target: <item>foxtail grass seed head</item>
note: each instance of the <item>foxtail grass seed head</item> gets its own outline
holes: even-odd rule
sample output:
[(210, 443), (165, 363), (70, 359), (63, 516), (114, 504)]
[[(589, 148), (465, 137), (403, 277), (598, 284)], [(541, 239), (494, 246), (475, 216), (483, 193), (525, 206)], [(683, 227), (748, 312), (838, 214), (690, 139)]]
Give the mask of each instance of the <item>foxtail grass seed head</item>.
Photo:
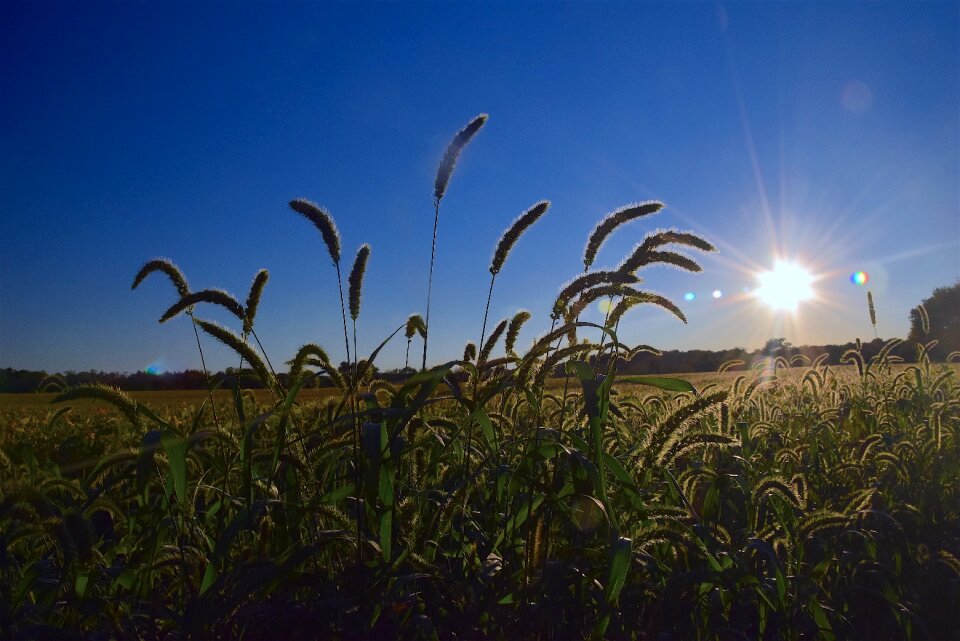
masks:
[(507, 319), (503, 319), (496, 326), (482, 346), (478, 360), (478, 364), (484, 363), (488, 361), (493, 349), (506, 328), (508, 323)]
[(82, 399), (97, 399), (110, 403), (125, 415), (134, 427), (140, 427), (139, 415), (140, 411), (136, 402), (120, 389), (97, 383), (90, 385), (82, 385), (66, 389), (50, 402), (59, 403)]
[(649, 250), (642, 242), (626, 260), (618, 267), (617, 271), (628, 274), (632, 274), (644, 267), (653, 264), (671, 265), (683, 270), (695, 273), (702, 271), (700, 265), (685, 255), (670, 251)]
[(436, 175), (434, 197), (437, 204), (441, 201), (445, 193), (460, 154), (472, 138), (482, 127), (488, 119), (488, 114), (482, 113), (477, 116), (454, 135), (443, 156)]
[(508, 354), (514, 353), (514, 349), (517, 338), (522, 325), (529, 320), (532, 316), (530, 312), (526, 310), (520, 310), (514, 315), (509, 324), (505, 340), (505, 348)]
[(349, 276), (349, 306), (351, 318), (355, 321), (358, 317), (360, 312), (361, 294), (362, 285), (367, 263), (370, 253), (370, 246), (364, 243), (359, 249)]
[(150, 273), (161, 272), (168, 276), (181, 298), (188, 295), (190, 291), (186, 280), (179, 268), (171, 261), (165, 258), (159, 258), (148, 261), (138, 272), (132, 284), (131, 289), (136, 289)]
[(568, 323), (573, 322), (593, 302), (603, 297), (626, 296), (641, 296), (642, 292), (626, 285), (614, 284), (604, 284), (586, 290), (581, 293), (578, 298), (573, 301), (565, 313), (565, 318)]
[(656, 201), (649, 201), (624, 206), (612, 212), (600, 221), (591, 234), (585, 248), (583, 260), (585, 268), (589, 268), (593, 263), (600, 248), (610, 234), (619, 226), (637, 218), (655, 213), (663, 207), (663, 203)]
[(651, 237), (657, 239), (657, 246), (665, 244), (678, 244), (683, 245), (709, 253), (717, 251), (715, 246), (705, 239), (691, 232), (681, 232), (674, 229), (669, 229), (665, 230), (660, 230)]
[(589, 288), (604, 284), (634, 284), (640, 282), (639, 278), (632, 274), (621, 270), (609, 271), (605, 270), (586, 273), (575, 278), (563, 286), (554, 303), (553, 313), (558, 317), (563, 314), (570, 301), (579, 293)]
[(921, 323), (921, 327), (923, 334), (929, 334), (929, 317), (926, 309), (924, 305), (920, 303), (916, 309)]
[(682, 311), (670, 300), (660, 295), (649, 292), (640, 291), (626, 285), (603, 285), (583, 292), (578, 299), (574, 301), (567, 313), (568, 322), (578, 316), (590, 304), (600, 298), (607, 296), (623, 296), (627, 299), (638, 299), (627, 303), (622, 303), (622, 308), (619, 304), (610, 315), (618, 318), (632, 306), (641, 303), (649, 303), (660, 307), (670, 312), (685, 324), (687, 320)]
[(639, 297), (624, 297), (613, 309), (609, 314), (607, 318), (607, 327), (615, 327), (621, 318), (630, 308), (643, 302)]
[(311, 221), (320, 232), (327, 247), (332, 260), (337, 265), (340, 261), (340, 236), (332, 218), (328, 212), (317, 204), (305, 199), (296, 199), (290, 202), (290, 207)]
[(248, 333), (252, 331), (253, 326), (258, 307), (263, 290), (269, 278), (269, 272), (265, 269), (261, 269), (254, 278), (247, 298), (245, 308), (244, 329), (244, 333)]
[(415, 334), (419, 334), (422, 338), (426, 332), (424, 320), (419, 314), (412, 314), (407, 320), (405, 328), (405, 336), (409, 342)]
[(477, 351), (476, 346), (473, 342), (468, 342), (465, 346), (463, 357), (464, 362), (469, 362), (473, 360), (476, 356)]
[(185, 296), (165, 311), (159, 322), (163, 323), (173, 318), (181, 312), (194, 305), (202, 302), (221, 306), (230, 312), (240, 320), (245, 322), (246, 314), (243, 307), (230, 293), (217, 289), (205, 289)]
[(525, 230), (538, 220), (549, 208), (550, 202), (543, 199), (518, 217), (502, 235), (495, 249), (489, 269), (490, 273), (495, 275), (501, 270), (506, 259), (513, 246)]
[(877, 323), (876, 319), (876, 315), (874, 303), (872, 294), (872, 290), (867, 292), (868, 308), (871, 323), (875, 328)]
[(292, 380), (296, 381), (299, 377), (303, 367), (308, 362), (308, 357), (329, 365), (329, 358), (326, 352), (320, 346), (311, 343), (301, 346), (292, 360), (286, 363), (291, 366), (288, 376)]
[(197, 319), (196, 324), (207, 333), (232, 349), (246, 361), (265, 385), (273, 391), (276, 387), (276, 382), (261, 357), (242, 339), (229, 330), (211, 322)]

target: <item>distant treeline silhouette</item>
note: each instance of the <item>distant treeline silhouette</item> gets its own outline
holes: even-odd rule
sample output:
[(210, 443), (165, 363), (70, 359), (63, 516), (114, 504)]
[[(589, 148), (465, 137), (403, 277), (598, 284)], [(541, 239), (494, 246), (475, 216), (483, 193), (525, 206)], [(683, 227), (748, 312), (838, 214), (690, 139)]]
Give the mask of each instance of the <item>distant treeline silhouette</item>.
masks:
[[(763, 348), (750, 351), (737, 347), (720, 351), (702, 350), (671, 350), (656, 354), (642, 351), (634, 355), (630, 361), (620, 363), (620, 374), (668, 374), (717, 371), (723, 363), (733, 360), (741, 360), (745, 363), (730, 370), (750, 369), (764, 359), (782, 357), (789, 361), (795, 357), (802, 356), (812, 360), (825, 353), (829, 355), (826, 363), (838, 365), (844, 352), (857, 346), (854, 342), (838, 345), (808, 346), (794, 346), (782, 338), (770, 339)], [(46, 372), (0, 368), (0, 392), (9, 393), (56, 391), (69, 386), (99, 383), (130, 391), (205, 390), (208, 384), (203, 372), (195, 370), (154, 374), (145, 372), (123, 373), (91, 371), (50, 374)], [(367, 372), (370, 376), (396, 383), (403, 381), (416, 370), (408, 367), (391, 370)], [(238, 373), (234, 368), (210, 375), (210, 380), (227, 390), (234, 386)], [(914, 362), (916, 355), (916, 345), (905, 341), (893, 349), (891, 354), (902, 358), (904, 362)], [(887, 340), (875, 339), (862, 345), (861, 351), (867, 362), (880, 351)], [(240, 386), (249, 389), (261, 388), (262, 384), (252, 372), (240, 371)], [(329, 376), (317, 375), (314, 385), (322, 387), (333, 387)], [(286, 387), (286, 374), (278, 373), (279, 382)], [(563, 376), (562, 366), (553, 371), (555, 376)], [(346, 368), (346, 363), (342, 363), (340, 369)]]

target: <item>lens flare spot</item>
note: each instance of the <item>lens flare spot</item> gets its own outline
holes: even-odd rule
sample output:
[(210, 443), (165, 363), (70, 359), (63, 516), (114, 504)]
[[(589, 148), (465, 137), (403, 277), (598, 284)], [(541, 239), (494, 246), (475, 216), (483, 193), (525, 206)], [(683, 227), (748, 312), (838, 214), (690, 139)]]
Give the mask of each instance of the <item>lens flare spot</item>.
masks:
[(167, 370), (161, 358), (152, 362), (143, 369), (144, 373), (151, 375), (159, 375), (165, 373)]
[(598, 307), (601, 313), (605, 314), (609, 314), (613, 309), (614, 305), (611, 299), (607, 298), (598, 301)]
[(696, 297), (695, 293), (691, 292), (688, 292), (684, 294), (684, 300), (689, 301), (694, 301)]
[(712, 297), (715, 299), (719, 299), (723, 296), (723, 292), (721, 290), (717, 289), (712, 292)]
[(862, 271), (857, 271), (850, 275), (850, 281), (856, 285), (865, 285), (869, 280), (869, 275), (867, 272), (860, 270)]

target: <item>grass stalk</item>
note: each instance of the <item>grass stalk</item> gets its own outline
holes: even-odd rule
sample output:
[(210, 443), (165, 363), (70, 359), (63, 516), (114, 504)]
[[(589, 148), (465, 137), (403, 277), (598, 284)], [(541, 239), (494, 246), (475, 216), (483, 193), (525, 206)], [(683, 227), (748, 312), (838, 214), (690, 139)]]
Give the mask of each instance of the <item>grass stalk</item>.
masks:
[(435, 217), (433, 227), (433, 231), (431, 249), (431, 256), (429, 268), (428, 283), (428, 288), (425, 318), (425, 326), (421, 371), (426, 370), (426, 362), (428, 350), (432, 288), (432, 283), (436, 251), (436, 244), (439, 215), (439, 206), (440, 202), (438, 198), (435, 201)]

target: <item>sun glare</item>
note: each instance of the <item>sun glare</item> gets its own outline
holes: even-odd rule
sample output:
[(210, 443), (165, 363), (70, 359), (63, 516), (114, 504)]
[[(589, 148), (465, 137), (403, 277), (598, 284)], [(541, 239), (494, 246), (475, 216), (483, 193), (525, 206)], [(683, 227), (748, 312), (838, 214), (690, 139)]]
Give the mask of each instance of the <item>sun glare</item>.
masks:
[(754, 292), (755, 296), (774, 310), (792, 312), (796, 310), (800, 302), (811, 298), (815, 295), (812, 286), (814, 279), (812, 275), (802, 267), (793, 263), (777, 262), (772, 271), (761, 273), (757, 275), (760, 285)]

